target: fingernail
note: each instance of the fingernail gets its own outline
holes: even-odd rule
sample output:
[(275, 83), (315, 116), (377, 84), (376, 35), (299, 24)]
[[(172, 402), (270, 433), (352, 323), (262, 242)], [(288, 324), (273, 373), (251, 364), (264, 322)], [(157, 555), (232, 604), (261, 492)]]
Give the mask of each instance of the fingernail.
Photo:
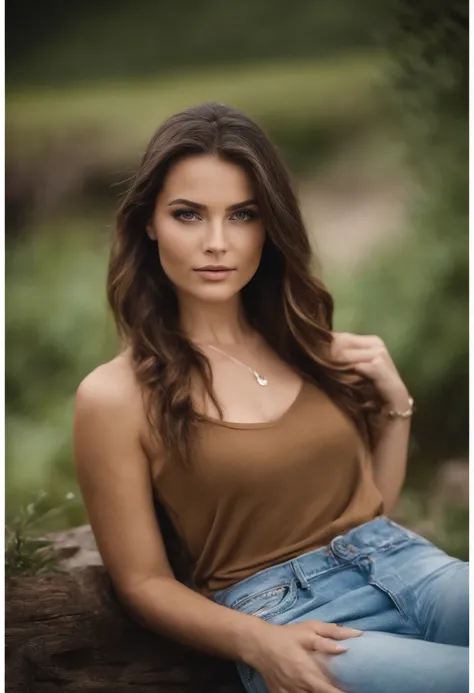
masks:
[(336, 647), (337, 651), (343, 652), (341, 651), (347, 651), (348, 648), (344, 647), (340, 645), (337, 645)]
[(363, 633), (363, 631), (358, 629), (350, 628), (352, 627), (345, 626), (342, 624), (335, 624), (338, 626), (354, 633)]

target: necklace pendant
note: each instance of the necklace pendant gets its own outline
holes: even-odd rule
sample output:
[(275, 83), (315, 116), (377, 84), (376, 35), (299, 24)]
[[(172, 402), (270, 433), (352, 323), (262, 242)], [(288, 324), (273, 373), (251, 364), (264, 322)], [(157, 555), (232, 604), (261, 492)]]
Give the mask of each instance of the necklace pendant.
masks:
[(267, 386), (268, 382), (268, 381), (266, 378), (262, 377), (255, 371), (253, 371), (253, 373), (259, 385), (263, 386)]

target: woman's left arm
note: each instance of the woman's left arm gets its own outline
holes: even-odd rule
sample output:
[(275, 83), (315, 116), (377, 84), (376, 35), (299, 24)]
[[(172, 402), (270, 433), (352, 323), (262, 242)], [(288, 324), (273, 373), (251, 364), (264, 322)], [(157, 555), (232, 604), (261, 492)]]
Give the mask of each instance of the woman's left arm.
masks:
[[(402, 411), (409, 409), (409, 393), (400, 376), (383, 341), (377, 336), (356, 335), (349, 333), (333, 333), (332, 355), (335, 360), (349, 363), (359, 372), (372, 380), (386, 403), (387, 409)], [(373, 455), (374, 480), (384, 500), (384, 514), (389, 515), (395, 508), (405, 479), (411, 418), (389, 418), (380, 434)]]
[[(405, 419), (397, 417), (387, 422), (378, 440), (377, 445), (373, 453), (373, 474), (375, 483), (384, 500), (384, 513), (389, 516), (393, 511), (396, 505), (405, 480), (411, 419)], [(400, 398), (400, 405), (393, 404), (391, 408), (403, 411), (409, 409), (408, 391), (405, 396)]]

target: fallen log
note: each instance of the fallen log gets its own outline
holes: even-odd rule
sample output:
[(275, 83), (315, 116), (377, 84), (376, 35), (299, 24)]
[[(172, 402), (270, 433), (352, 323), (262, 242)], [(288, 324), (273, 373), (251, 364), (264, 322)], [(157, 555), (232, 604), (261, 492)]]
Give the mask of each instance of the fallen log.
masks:
[[(191, 693), (239, 693), (243, 691), (234, 663), (208, 656), (146, 629), (132, 619), (120, 604), (97, 550), (90, 526), (86, 525), (64, 532), (49, 533), (59, 556), (59, 571), (12, 578), (6, 582), (5, 603), (6, 693), (56, 693), (63, 690), (72, 693)], [(192, 588), (192, 582), (189, 577), (189, 562), (178, 543), (168, 533), (167, 550), (176, 577)]]

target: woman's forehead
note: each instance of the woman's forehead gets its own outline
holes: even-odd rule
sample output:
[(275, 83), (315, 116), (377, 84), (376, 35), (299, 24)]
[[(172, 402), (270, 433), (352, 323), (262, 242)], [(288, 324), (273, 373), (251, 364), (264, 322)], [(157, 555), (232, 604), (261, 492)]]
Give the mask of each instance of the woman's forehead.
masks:
[(251, 197), (253, 192), (253, 188), (250, 178), (243, 168), (236, 164), (211, 155), (187, 157), (179, 161), (171, 168), (166, 177), (162, 190), (165, 197), (181, 197), (205, 204), (222, 204), (226, 207)]

